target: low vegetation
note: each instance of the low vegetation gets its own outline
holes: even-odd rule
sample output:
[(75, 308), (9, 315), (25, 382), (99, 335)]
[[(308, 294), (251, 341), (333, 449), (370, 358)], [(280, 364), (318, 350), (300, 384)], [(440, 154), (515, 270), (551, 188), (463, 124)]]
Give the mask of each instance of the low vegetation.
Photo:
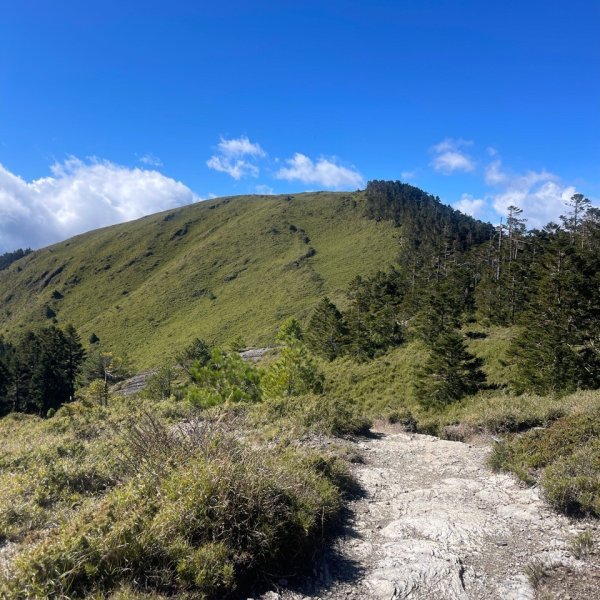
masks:
[(81, 597), (90, 592), (109, 591), (126, 583), (135, 584), (137, 589), (164, 592), (193, 592), (197, 597), (218, 598), (232, 590), (247, 577), (266, 570), (294, 569), (296, 561), (322, 536), (338, 515), (341, 504), (341, 492), (325, 469), (316, 468), (318, 463), (310, 453), (278, 449), (253, 448), (237, 440), (218, 426), (204, 422), (192, 426), (169, 429), (155, 418), (145, 417), (124, 438), (126, 461), (121, 472), (122, 483), (106, 493), (98, 501), (80, 509), (75, 517), (58, 525), (41, 542), (19, 555), (5, 590), (13, 598)]
[(558, 509), (568, 514), (600, 516), (600, 399), (598, 395), (578, 393), (563, 400), (562, 404), (570, 411), (546, 427), (533, 429), (520, 435), (507, 438), (495, 446), (491, 459), (493, 467), (513, 471), (524, 481), (531, 484), (540, 482), (550, 503)]
[[(94, 383), (79, 392), (81, 399), (60, 407), (49, 419), (15, 412), (0, 421), (3, 439), (9, 440), (0, 463), (0, 543), (10, 541), (20, 549), (11, 562), (10, 573), (0, 585), (0, 595), (13, 598), (90, 597), (100, 594), (161, 594), (195, 598), (219, 598), (262, 577), (294, 574), (338, 520), (345, 495), (352, 486), (343, 452), (333, 445), (298, 443), (305, 436), (347, 435), (367, 430), (368, 424), (352, 404), (329, 399), (313, 387), (322, 377), (315, 361), (302, 350), (302, 341), (282, 333), (283, 357), (262, 370), (241, 360), (236, 353), (209, 348), (198, 340), (180, 355), (190, 363), (169, 383), (172, 393), (164, 400), (165, 374), (140, 396), (129, 398), (109, 395), (107, 402), (93, 395)], [(283, 385), (263, 402), (261, 381), (288, 381), (291, 377), (293, 385)]]
[(0, 335), (15, 340), (25, 328), (55, 324), (62, 328), (73, 322), (85, 342), (93, 335), (107, 352), (129, 357), (135, 370), (153, 368), (198, 336), (224, 347), (240, 335), (248, 344), (263, 345), (271, 344), (280, 323), (287, 317), (308, 318), (314, 304), (325, 292), (337, 301), (353, 276), (369, 274), (378, 267), (394, 264), (397, 230), (391, 223), (366, 220), (364, 192), (345, 193), (324, 192), (277, 196), (243, 196), (205, 201), (122, 224), (90, 232), (29, 254), (0, 271)]

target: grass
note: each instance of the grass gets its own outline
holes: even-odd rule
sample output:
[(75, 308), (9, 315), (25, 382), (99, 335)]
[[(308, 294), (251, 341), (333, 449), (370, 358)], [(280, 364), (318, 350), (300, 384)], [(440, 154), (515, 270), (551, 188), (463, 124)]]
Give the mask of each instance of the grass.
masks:
[[(120, 448), (118, 430), (141, 416), (145, 403), (135, 400), (113, 400), (110, 409), (78, 402), (64, 406), (52, 419), (45, 420), (31, 415), (12, 414), (0, 420), (0, 437), (3, 441), (3, 450), (0, 459), (0, 540), (20, 541), (28, 534), (41, 531), (59, 519), (68, 518), (75, 510), (101, 496), (121, 481), (123, 474), (119, 459)], [(153, 403), (152, 410), (167, 421), (173, 422), (189, 416), (191, 410), (183, 404)]]
[(82, 511), (71, 521), (60, 524), (44, 541), (18, 557), (7, 589), (13, 598), (43, 598), (65, 595), (80, 597), (91, 591), (110, 590), (117, 585), (134, 582), (137, 588), (169, 592), (176, 590), (197, 592), (198, 597), (218, 598), (231, 591), (251, 572), (268, 569), (272, 572), (285, 567), (291, 568), (336, 516), (341, 505), (341, 493), (331, 481), (314, 467), (314, 461), (297, 452), (250, 448), (218, 428), (206, 427), (179, 435), (171, 434), (170, 443), (165, 443), (165, 430), (156, 441), (156, 430), (153, 426), (145, 431), (154, 456), (143, 455), (146, 466), (144, 478), (133, 476), (107, 494), (93, 507)]
[[(354, 486), (345, 462), (358, 459), (330, 438), (364, 434), (373, 419), (383, 418), (414, 430), (461, 440), (480, 433), (502, 435), (491, 455), (492, 467), (512, 471), (529, 484), (540, 483), (553, 507), (568, 514), (600, 516), (600, 393), (582, 391), (566, 397), (512, 396), (505, 390), (504, 356), (513, 332), (493, 327), (470, 336), (470, 350), (485, 358), (491, 388), (438, 410), (427, 410), (418, 403), (413, 384), (415, 370), (426, 356), (426, 348), (415, 340), (369, 362), (357, 363), (347, 358), (318, 363), (325, 375), (325, 393), (251, 402), (228, 403), (201, 411), (189, 404), (181, 393), (161, 402), (150, 393), (127, 399), (113, 397), (105, 408), (85, 399), (63, 407), (50, 419), (15, 414), (0, 420), (0, 437), (5, 441), (0, 459), (0, 542), (12, 541), (19, 547), (8, 577), (0, 585), (0, 597), (21, 598), (67, 597), (72, 598), (220, 598), (245, 589), (256, 577), (294, 575), (341, 515), (345, 494)], [(544, 578), (545, 566), (531, 563), (528, 575), (537, 586)], [(573, 555), (589, 552), (585, 537), (573, 541)], [(264, 363), (275, 361), (275, 352)]]
[(240, 336), (251, 345), (270, 344), (280, 323), (291, 314), (304, 320), (322, 295), (328, 294), (334, 301), (341, 301), (346, 284), (356, 275), (369, 273), (393, 263), (397, 253), (397, 230), (388, 223), (364, 219), (364, 193), (299, 193), (289, 201), (287, 196), (243, 196), (202, 202), (119, 225), (90, 232), (32, 253), (0, 273), (0, 333), (12, 338), (33, 324), (48, 323), (46, 307), (53, 309), (59, 324), (73, 323), (86, 341), (93, 332), (98, 335), (104, 348), (129, 356), (136, 368), (153, 367), (198, 336), (223, 345)]
[(586, 530), (575, 535), (571, 541), (571, 550), (575, 558), (579, 560), (593, 553), (595, 547), (595, 543), (593, 534), (588, 528)]
[(339, 359), (330, 363), (323, 363), (322, 367), (326, 374), (326, 392), (332, 396), (352, 400), (370, 419), (386, 419), (393, 422), (404, 421), (421, 432), (448, 437), (454, 436), (453, 427), (460, 426), (464, 431), (461, 437), (475, 433), (502, 433), (520, 431), (547, 424), (566, 413), (564, 401), (558, 398), (533, 396), (511, 396), (503, 388), (507, 383), (506, 374), (503, 368), (506, 352), (513, 333), (505, 328), (490, 328), (469, 339), (469, 350), (484, 359), (484, 366), (491, 389), (451, 404), (441, 410), (425, 410), (417, 400), (414, 387), (415, 371), (427, 356), (427, 348), (418, 341), (408, 343), (368, 362), (357, 363), (347, 358)]
[(253, 407), (252, 419), (255, 424), (267, 429), (273, 437), (284, 435), (300, 438), (308, 433), (341, 437), (365, 434), (370, 430), (371, 422), (364, 414), (360, 407), (353, 400), (346, 400), (332, 396), (305, 395), (294, 397), (269, 399)]
[(417, 342), (412, 342), (389, 352), (368, 362), (358, 363), (349, 358), (342, 358), (329, 363), (323, 363), (322, 367), (326, 375), (326, 392), (332, 396), (349, 399), (361, 407), (366, 414), (373, 418), (387, 417), (389, 414), (405, 408), (416, 409), (417, 404), (413, 389), (414, 371), (426, 355), (424, 346)]
[(596, 392), (580, 392), (564, 398), (561, 402), (566, 414), (555, 421), (546, 428), (533, 429), (522, 434), (509, 437), (496, 445), (491, 457), (491, 463), (494, 468), (512, 471), (525, 482), (531, 484), (540, 482), (548, 500), (556, 509), (568, 514), (600, 516), (600, 395)]
[(80, 598), (221, 598), (248, 585), (258, 577), (294, 576), (337, 522), (346, 492), (353, 486), (344, 455), (335, 445), (303, 444), (299, 440), (306, 434), (354, 433), (366, 426), (351, 405), (317, 396), (290, 399), (289, 403), (270, 401), (262, 405), (238, 403), (199, 411), (185, 401), (111, 397), (107, 407), (80, 400), (64, 406), (50, 419), (15, 414), (0, 420), (0, 434), (6, 441), (0, 463), (0, 541), (9, 540), (18, 548), (8, 575), (0, 584), (0, 596), (18, 599), (59, 597)]
[(535, 559), (525, 566), (525, 573), (531, 586), (534, 590), (538, 590), (543, 582), (549, 575), (549, 568), (541, 559)]

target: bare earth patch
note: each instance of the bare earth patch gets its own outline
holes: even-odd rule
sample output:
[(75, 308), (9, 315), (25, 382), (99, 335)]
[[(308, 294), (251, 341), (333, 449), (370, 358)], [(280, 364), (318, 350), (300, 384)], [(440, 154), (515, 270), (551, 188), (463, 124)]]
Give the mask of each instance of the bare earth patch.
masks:
[[(354, 467), (365, 495), (352, 501), (347, 529), (328, 552), (312, 578), (293, 589), (281, 582), (281, 587), (262, 596), (264, 600), (284, 599), (351, 598), (370, 600), (431, 599), (457, 600), (476, 599), (520, 600), (546, 598), (589, 599), (589, 590), (598, 590), (600, 584), (597, 554), (578, 560), (572, 555), (571, 542), (576, 535), (587, 529), (597, 527), (593, 523), (571, 520), (555, 513), (545, 504), (537, 489), (524, 487), (511, 475), (493, 473), (485, 463), (490, 447), (486, 444), (465, 444), (417, 434), (394, 433), (356, 442), (356, 450), (364, 456), (365, 462)], [(535, 575), (541, 564), (544, 575), (537, 581)]]

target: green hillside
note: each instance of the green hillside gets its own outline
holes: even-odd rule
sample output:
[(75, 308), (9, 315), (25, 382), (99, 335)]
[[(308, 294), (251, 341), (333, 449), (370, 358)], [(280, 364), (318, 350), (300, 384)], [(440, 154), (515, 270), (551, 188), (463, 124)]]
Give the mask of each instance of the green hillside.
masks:
[(136, 221), (93, 231), (30, 254), (0, 273), (0, 334), (12, 338), (26, 328), (55, 320), (60, 324), (74, 323), (85, 340), (94, 332), (105, 347), (127, 354), (137, 367), (150, 366), (198, 336), (221, 344), (241, 335), (248, 344), (270, 343), (280, 322), (289, 315), (306, 316), (320, 297), (327, 294), (340, 301), (343, 289), (354, 276), (387, 267), (397, 257), (398, 231), (391, 223), (365, 219), (365, 193), (314, 193), (287, 196), (245, 196), (217, 199), (142, 218)]

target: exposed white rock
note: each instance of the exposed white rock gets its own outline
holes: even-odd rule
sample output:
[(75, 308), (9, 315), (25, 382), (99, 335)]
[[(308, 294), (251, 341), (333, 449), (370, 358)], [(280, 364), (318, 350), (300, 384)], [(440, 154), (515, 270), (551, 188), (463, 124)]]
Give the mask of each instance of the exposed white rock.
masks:
[(527, 565), (536, 560), (552, 566), (567, 565), (577, 569), (577, 562), (569, 555), (569, 543), (574, 530), (568, 519), (553, 512), (543, 501), (538, 490), (524, 487), (510, 475), (492, 473), (485, 463), (490, 447), (441, 440), (429, 436), (399, 433), (357, 443), (358, 449), (365, 457), (365, 463), (356, 466), (356, 476), (365, 492), (365, 496), (352, 501), (352, 514), (347, 533), (337, 541), (333, 550), (325, 559), (321, 570), (327, 568), (327, 578), (322, 573), (308, 582), (303, 590), (278, 590), (279, 596), (287, 600), (327, 598), (335, 599), (354, 598), (368, 600), (533, 600), (535, 595), (527, 576)]

